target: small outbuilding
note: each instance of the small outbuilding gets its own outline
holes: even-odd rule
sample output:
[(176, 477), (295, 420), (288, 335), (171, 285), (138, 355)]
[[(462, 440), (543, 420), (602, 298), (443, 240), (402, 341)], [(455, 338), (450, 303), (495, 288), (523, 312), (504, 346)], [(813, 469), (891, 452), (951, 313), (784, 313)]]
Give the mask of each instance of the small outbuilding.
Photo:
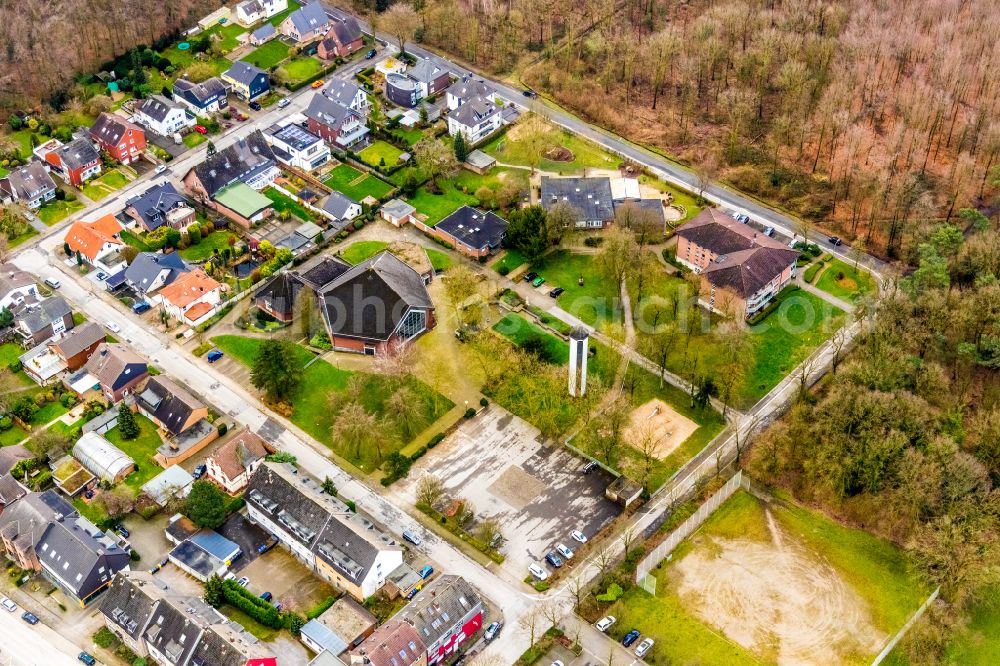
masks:
[(192, 475), (178, 465), (172, 465), (142, 486), (142, 491), (160, 506), (164, 506), (169, 500), (175, 497), (186, 497), (193, 485), (194, 479)]
[(624, 507), (628, 507), (630, 505), (640, 497), (643, 489), (642, 485), (623, 475), (613, 481), (606, 489), (605, 495), (610, 500), (615, 502)]
[(91, 431), (83, 434), (72, 449), (72, 454), (86, 469), (97, 477), (113, 484), (119, 482), (136, 469), (136, 464), (129, 456), (95, 431)]

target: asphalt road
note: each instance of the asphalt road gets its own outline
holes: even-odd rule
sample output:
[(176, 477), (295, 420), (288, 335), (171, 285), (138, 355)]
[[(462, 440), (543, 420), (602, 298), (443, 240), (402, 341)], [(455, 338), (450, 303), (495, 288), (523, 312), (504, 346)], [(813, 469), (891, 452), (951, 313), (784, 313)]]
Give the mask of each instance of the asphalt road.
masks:
[(0, 666), (79, 666), (77, 659), (80, 649), (67, 640), (55, 630), (41, 622), (33, 626), (29, 625), (21, 619), (22, 608), (12, 613), (0, 608)]

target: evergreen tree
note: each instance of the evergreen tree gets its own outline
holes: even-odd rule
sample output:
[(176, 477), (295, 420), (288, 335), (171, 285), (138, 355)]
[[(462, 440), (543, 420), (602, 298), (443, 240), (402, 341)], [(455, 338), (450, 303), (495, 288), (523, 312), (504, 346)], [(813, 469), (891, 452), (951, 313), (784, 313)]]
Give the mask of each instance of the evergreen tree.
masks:
[(205, 582), (205, 592), (203, 597), (204, 601), (216, 609), (221, 606), (224, 600), (224, 589), (222, 580), (218, 575), (214, 575)]
[(229, 498), (223, 491), (209, 481), (199, 480), (194, 482), (185, 503), (185, 514), (198, 526), (213, 529), (219, 527), (225, 520), (227, 516), (227, 507), (229, 503)]
[(269, 400), (284, 400), (290, 398), (298, 387), (302, 376), (302, 369), (296, 357), (296, 347), (293, 343), (283, 340), (265, 340), (261, 345), (255, 359), (251, 373), (251, 383), (257, 388), (264, 391)]
[(123, 405), (119, 408), (118, 422), (118, 426), (121, 436), (126, 440), (132, 440), (137, 438), (140, 433), (140, 429), (133, 413), (127, 406)]
[(468, 156), (468, 147), (463, 133), (459, 132), (454, 139), (453, 145), (456, 159), (461, 163), (465, 162)]

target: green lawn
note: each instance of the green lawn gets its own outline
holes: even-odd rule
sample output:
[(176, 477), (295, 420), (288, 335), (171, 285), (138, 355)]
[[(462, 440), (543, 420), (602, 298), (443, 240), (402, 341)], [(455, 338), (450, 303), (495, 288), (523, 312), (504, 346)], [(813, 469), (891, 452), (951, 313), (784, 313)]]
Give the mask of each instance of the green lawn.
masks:
[(287, 210), (293, 215), (304, 221), (310, 221), (313, 216), (305, 207), (278, 190), (270, 187), (261, 192), (272, 201), (274, 210), (279, 213)]
[(453, 261), (451, 256), (445, 252), (434, 249), (426, 249), (426, 253), (435, 272), (440, 272), (448, 270), (453, 265)]
[(149, 251), (150, 247), (142, 236), (130, 230), (123, 230), (120, 234), (120, 238), (128, 245), (134, 247), (140, 251)]
[[(331, 436), (331, 428), (337, 414), (330, 405), (331, 396), (353, 387), (349, 381), (354, 374), (363, 378), (351, 397), (359, 401), (366, 410), (382, 420), (382, 431), (387, 435), (381, 453), (383, 458), (391, 452), (401, 450), (410, 440), (388, 412), (385, 403), (395, 389), (394, 380), (382, 375), (352, 372), (335, 367), (323, 360), (312, 362), (304, 371), (302, 383), (292, 401), (293, 409), (291, 420), (298, 426), (364, 471), (371, 472), (380, 464), (378, 450), (363, 449), (359, 452), (349, 449)], [(406, 376), (399, 385), (409, 389), (419, 407), (422, 420), (429, 426), (454, 406), (452, 402), (412, 376)], [(228, 335), (211, 338), (218, 348), (250, 367), (262, 340)], [(304, 348), (296, 347), (296, 360), (304, 365), (315, 357)]]
[(183, 136), (182, 140), (185, 146), (189, 148), (193, 148), (209, 140), (208, 139), (207, 135), (192, 131)]
[(491, 265), (494, 270), (500, 271), (501, 266), (505, 266), (508, 273), (513, 271), (527, 261), (525, 256), (519, 250), (513, 249), (507, 249), (502, 257)]
[(368, 196), (379, 199), (387, 195), (394, 188), (390, 184), (374, 176), (362, 172), (346, 164), (340, 164), (331, 170), (324, 181), (327, 186), (359, 202)]
[(290, 47), (280, 39), (274, 39), (262, 45), (241, 59), (262, 69), (267, 70), (281, 62), (287, 58), (289, 53)]
[(116, 169), (102, 174), (102, 175), (86, 183), (83, 188), (83, 194), (93, 201), (99, 201), (125, 186), (130, 181), (121, 172)]
[(37, 210), (36, 214), (46, 225), (51, 226), (61, 221), (70, 214), (83, 208), (84, 204), (78, 201), (53, 200)]
[(248, 632), (263, 642), (271, 642), (275, 640), (280, 632), (280, 630), (269, 627), (260, 623), (242, 611), (228, 604), (224, 604), (220, 610), (227, 617), (241, 626)]
[(214, 250), (218, 249), (220, 251), (229, 246), (228, 240), (233, 235), (227, 231), (216, 231), (201, 239), (200, 243), (188, 247), (179, 251), (180, 256), (184, 259), (189, 261), (196, 262), (206, 260), (212, 256)]
[(341, 253), (342, 258), (346, 261), (354, 265), (358, 264), (388, 247), (388, 243), (383, 241), (360, 241), (352, 244), (345, 248)]
[[(545, 289), (550, 290), (556, 287), (563, 287), (566, 291), (558, 297), (558, 303), (561, 308), (590, 325), (601, 330), (606, 324), (620, 323), (622, 315), (617, 290), (598, 274), (593, 255), (578, 255), (563, 251), (558, 251), (547, 256), (539, 263), (531, 266), (532, 270), (536, 271), (546, 280)], [(579, 286), (579, 279), (582, 275), (585, 284)]]
[[(546, 133), (547, 143), (546, 149), (561, 146), (574, 153), (571, 161), (553, 161), (543, 157), (534, 165), (542, 170), (568, 175), (580, 173), (585, 167), (614, 168), (620, 163), (621, 159), (605, 151), (595, 144), (555, 126), (550, 126)], [(516, 126), (506, 134), (496, 137), (479, 149), (497, 158), (499, 162), (518, 165), (531, 166), (534, 160), (528, 142), (520, 139)]]
[(288, 0), (288, 4), (287, 9), (270, 18), (268, 22), (277, 27), (287, 16), (289, 14), (298, 9), (302, 5), (296, 0)]
[[(956, 634), (947, 647), (947, 663), (968, 666), (993, 666), (997, 661), (997, 655), (1000, 655), (1000, 588), (994, 588), (991, 594), (985, 595), (985, 600), (971, 609), (969, 623), (964, 628), (956, 630)], [(901, 650), (897, 648), (885, 663), (890, 664), (905, 664), (909, 662), (900, 654)]]
[(453, 182), (460, 187), (464, 187), (471, 193), (475, 193), (479, 188), (484, 186), (495, 191), (506, 185), (511, 184), (517, 185), (523, 193), (528, 192), (530, 172), (523, 169), (511, 169), (500, 167), (494, 167), (487, 173), (482, 175), (463, 169), (453, 178)]
[(1, 166), (0, 167), (0, 178), (2, 178), (6, 176), (10, 173), (9, 170)]
[(33, 228), (35, 227), (28, 226), (28, 228), (21, 234), (10, 239), (8, 244), (10, 248), (14, 248), (25, 242), (38, 234), (38, 231)]
[(359, 153), (360, 159), (373, 167), (381, 166), (390, 167), (395, 166), (403, 152), (394, 146), (382, 140), (377, 140)]
[[(923, 600), (929, 591), (908, 575), (909, 567), (903, 553), (892, 544), (862, 531), (841, 527), (821, 514), (785, 502), (770, 502), (767, 509), (782, 529), (784, 539), (830, 567), (865, 601), (874, 626), (887, 634), (895, 633)], [(755, 664), (773, 661), (775, 645), (767, 645), (768, 654), (755, 654), (726, 638), (719, 628), (703, 623), (687, 603), (676, 594), (677, 576), (674, 567), (695, 548), (712, 549), (717, 547), (704, 541), (696, 546), (689, 539), (674, 551), (672, 563), (663, 564), (652, 572), (657, 581), (655, 597), (638, 587), (632, 588), (617, 602), (602, 612), (613, 615), (619, 620), (609, 633), (618, 640), (633, 627), (655, 640), (655, 646), (645, 660), (650, 663)], [(772, 545), (762, 502), (740, 490), (707, 520), (696, 534), (696, 538), (710, 536), (718, 538), (748, 540)], [(841, 654), (848, 663), (869, 663), (873, 655)]]
[(412, 146), (422, 139), (425, 135), (421, 129), (415, 128), (408, 128), (400, 127), (392, 130), (392, 134), (396, 137), (404, 141), (408, 146)]
[(117, 426), (106, 433), (104, 437), (132, 458), (137, 466), (137, 470), (128, 476), (125, 480), (126, 485), (137, 491), (146, 483), (164, 470), (153, 460), (157, 448), (163, 443), (154, 423), (142, 414), (135, 413), (135, 418), (140, 428), (140, 434), (136, 439), (130, 440), (123, 439)]
[(853, 264), (848, 264), (838, 259), (833, 259), (826, 263), (827, 267), (820, 276), (816, 286), (820, 289), (840, 299), (850, 302), (859, 295), (872, 292), (875, 288), (875, 282), (870, 273), (859, 267), (856, 271)]
[(8, 342), (6, 343), (0, 344), (0, 368), (6, 368), (15, 361), (17, 361), (24, 351), (19, 345), (13, 342)]
[(221, 36), (221, 47), (224, 52), (228, 52), (238, 47), (240, 44), (238, 37), (247, 32), (246, 28), (234, 22), (223, 25), (216, 25), (205, 33), (213, 36), (217, 35)]
[(696, 215), (704, 208), (704, 204), (699, 203), (696, 196), (692, 193), (652, 177), (644, 175), (640, 176), (640, 183), (653, 187), (658, 190), (672, 195), (672, 203), (683, 207), (685, 211), (685, 216), (675, 224), (678, 226), (691, 219)]
[(416, 208), (418, 212), (426, 216), (425, 223), (431, 227), (463, 205), (478, 205), (478, 200), (474, 197), (466, 194), (456, 188), (452, 182), (442, 181), (442, 194), (434, 194), (427, 190), (426, 186), (419, 188), (415, 195), (407, 201)]
[[(18, 144), (20, 157), (26, 159), (31, 157), (33, 148), (31, 144), (31, 130), (25, 128), (10, 134), (9, 137), (12, 141)], [(40, 137), (39, 143), (44, 143)]]
[(292, 59), (281, 65), (277, 71), (288, 83), (293, 84), (304, 81), (318, 74), (323, 69), (323, 65), (317, 58), (300, 56)]
[(515, 313), (508, 313), (491, 328), (522, 348), (528, 340), (538, 340), (535, 344), (539, 344), (544, 350), (545, 360), (560, 365), (567, 363), (569, 358), (569, 347), (567, 342), (550, 333), (536, 324)]
[(37, 411), (31, 422), (33, 426), (43, 426), (61, 417), (68, 412), (70, 408), (63, 406), (59, 400), (55, 400), (44, 405)]

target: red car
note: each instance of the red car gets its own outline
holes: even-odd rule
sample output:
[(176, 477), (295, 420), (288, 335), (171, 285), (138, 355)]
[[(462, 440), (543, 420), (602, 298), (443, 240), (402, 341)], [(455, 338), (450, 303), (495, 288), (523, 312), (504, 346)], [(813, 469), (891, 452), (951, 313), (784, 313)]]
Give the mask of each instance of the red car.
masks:
[(204, 135), (208, 133), (208, 131), (206, 127), (201, 125), (194, 125), (194, 130), (200, 134)]

